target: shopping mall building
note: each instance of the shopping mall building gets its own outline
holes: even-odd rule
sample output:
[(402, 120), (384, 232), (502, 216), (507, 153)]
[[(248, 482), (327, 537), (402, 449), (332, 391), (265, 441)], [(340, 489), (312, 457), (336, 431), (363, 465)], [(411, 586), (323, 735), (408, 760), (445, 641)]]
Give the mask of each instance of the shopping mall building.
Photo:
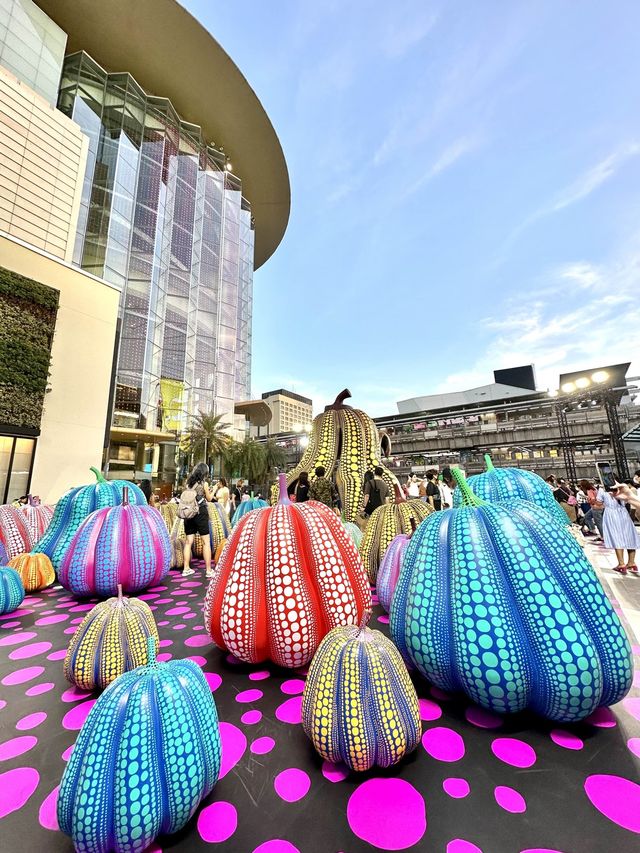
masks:
[(289, 217), (290, 193), (286, 163), (276, 133), (253, 90), (224, 50), (176, 0), (0, 0), (0, 323), (0, 504), (30, 490), (55, 500), (71, 485), (86, 482), (90, 465), (108, 464), (110, 476), (146, 476), (173, 483), (179, 437), (199, 410), (220, 414), (234, 422), (234, 402), (250, 398), (253, 272), (268, 260), (282, 239)]

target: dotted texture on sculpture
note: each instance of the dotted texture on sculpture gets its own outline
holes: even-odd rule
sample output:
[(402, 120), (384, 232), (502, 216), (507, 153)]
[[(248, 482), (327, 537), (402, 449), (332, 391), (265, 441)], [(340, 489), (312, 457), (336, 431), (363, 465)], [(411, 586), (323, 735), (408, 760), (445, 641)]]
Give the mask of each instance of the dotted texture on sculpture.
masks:
[(124, 486), (128, 488), (129, 503), (147, 506), (147, 501), (142, 491), (129, 481), (115, 480), (107, 481), (96, 468), (91, 468), (96, 477), (96, 483), (70, 489), (57, 504), (52, 520), (45, 534), (33, 547), (32, 551), (47, 554), (56, 570), (58, 570), (76, 532), (83, 521), (96, 510), (121, 504)]
[[(209, 502), (207, 506), (209, 517), (209, 525), (212, 554), (216, 551), (219, 545), (227, 539), (231, 532), (231, 523), (225, 510), (216, 502)], [(182, 519), (176, 518), (171, 531), (172, 554), (171, 563), (172, 567), (182, 568), (184, 564), (184, 544), (186, 537), (184, 530), (184, 523)], [(203, 540), (199, 533), (195, 533), (192, 547), (192, 555), (197, 559), (203, 559)]]
[(148, 604), (140, 599), (123, 597), (121, 586), (117, 596), (96, 605), (85, 617), (72, 636), (64, 662), (64, 672), (66, 679), (83, 690), (105, 689), (116, 677), (148, 662), (148, 638), (153, 637), (158, 645), (159, 638), (155, 620)]
[(167, 528), (168, 532), (171, 532), (174, 523), (177, 517), (177, 511), (178, 505), (174, 502), (170, 502), (165, 504), (161, 504), (158, 508)]
[(31, 502), (31, 497), (29, 497), (29, 503), (19, 508), (20, 512), (24, 515), (29, 533), (31, 542), (36, 543), (46, 532), (52, 520), (55, 507), (43, 504), (35, 504)]
[(392, 597), (397, 584), (405, 552), (409, 544), (412, 534), (400, 534), (392, 540), (383, 557), (379, 568), (376, 585), (376, 590), (380, 604), (387, 614), (390, 609)]
[(221, 761), (221, 743), (216, 707), (209, 687), (199, 666), (191, 660), (177, 660), (160, 664), (155, 661), (155, 639), (149, 639), (149, 665), (124, 674), (111, 684), (97, 700), (83, 725), (61, 781), (57, 804), (57, 816), (60, 829), (71, 836), (77, 853), (144, 850), (158, 835), (175, 833), (185, 825), (217, 782)]
[(599, 706), (617, 703), (630, 689), (632, 678), (631, 650), (623, 628), (591, 566), (572, 536), (539, 507), (520, 500), (507, 504), (486, 504), (475, 497), (459, 471), (453, 472), (467, 505), (435, 514), (419, 527), (406, 551), (391, 608), (391, 633), (402, 654), (430, 681), (445, 691), (464, 691), (479, 705), (496, 712), (515, 712), (528, 708), (549, 719), (570, 722), (585, 718)]
[(9, 505), (0, 505), (0, 543), (4, 548), (9, 558), (14, 557), (31, 549), (33, 543), (25, 515), (20, 509)]
[(296, 667), (306, 664), (327, 632), (338, 625), (358, 624), (364, 611), (371, 604), (371, 593), (358, 552), (335, 513), (323, 504), (312, 501), (296, 504), (287, 498), (285, 475), (280, 474), (280, 498), (277, 506), (248, 513), (236, 527), (219, 560), (205, 600), (205, 626), (217, 646), (229, 650), (239, 659), (249, 662), (271, 660), (281, 666)]
[(361, 530), (358, 525), (352, 522), (343, 521), (343, 525), (345, 529), (351, 538), (357, 548), (359, 548), (361, 544), (363, 538), (363, 534)]
[(253, 510), (267, 507), (268, 503), (261, 499), (251, 497), (248, 500), (242, 501), (236, 509), (233, 515), (232, 522), (234, 528), (242, 518), (249, 512)]
[(12, 568), (4, 566), (0, 566), (0, 615), (10, 613), (17, 609), (25, 598), (25, 590), (19, 574)]
[(393, 643), (380, 632), (363, 627), (335, 627), (322, 641), (311, 663), (303, 696), (302, 715), (303, 728), (324, 760), (336, 763), (342, 762), (355, 771), (367, 771), (373, 766), (390, 767), (418, 745), (422, 731), (417, 695), (404, 663)]
[(33, 592), (51, 586), (55, 580), (55, 572), (49, 559), (45, 554), (33, 553), (25, 553), (13, 558), (9, 561), (9, 566), (17, 571), (26, 592)]

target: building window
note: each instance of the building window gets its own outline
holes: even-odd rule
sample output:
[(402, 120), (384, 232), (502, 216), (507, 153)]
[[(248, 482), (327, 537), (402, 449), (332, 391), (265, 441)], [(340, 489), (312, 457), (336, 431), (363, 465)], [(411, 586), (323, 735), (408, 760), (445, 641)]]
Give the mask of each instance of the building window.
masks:
[(4, 504), (11, 502), (16, 498), (29, 493), (35, 445), (35, 438), (22, 438), (10, 436), (0, 436), (0, 502)]

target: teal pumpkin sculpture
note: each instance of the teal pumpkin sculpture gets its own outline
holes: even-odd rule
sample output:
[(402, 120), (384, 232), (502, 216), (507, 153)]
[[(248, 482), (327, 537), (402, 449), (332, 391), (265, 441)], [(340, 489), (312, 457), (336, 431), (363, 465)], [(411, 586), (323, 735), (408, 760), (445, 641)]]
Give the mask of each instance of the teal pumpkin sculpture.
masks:
[[(486, 471), (480, 474), (469, 477), (468, 483), (477, 497), (490, 502), (506, 501), (519, 498), (530, 502), (544, 509), (559, 523), (566, 526), (570, 523), (568, 517), (554, 497), (553, 492), (540, 476), (528, 470), (510, 467), (496, 469), (489, 454), (484, 455)], [(453, 505), (455, 509), (462, 505), (462, 495), (459, 489), (455, 489), (453, 495)]]
[(630, 690), (632, 679), (631, 649), (623, 628), (583, 551), (569, 532), (538, 507), (524, 501), (491, 504), (477, 499), (458, 470), (453, 473), (465, 503), (462, 507), (434, 514), (419, 526), (406, 551), (391, 607), (391, 634), (403, 657), (441, 690), (465, 692), (477, 704), (496, 712), (515, 712), (528, 708), (552, 720), (571, 722), (585, 718), (599, 706), (617, 703)]
[(106, 480), (98, 469), (90, 468), (96, 477), (96, 483), (70, 489), (57, 504), (52, 520), (45, 534), (31, 550), (36, 553), (43, 553), (49, 556), (55, 569), (59, 569), (74, 536), (83, 521), (95, 510), (120, 505), (123, 499), (123, 488), (128, 487), (129, 491), (128, 495), (130, 504), (147, 505), (146, 497), (139, 487), (128, 481), (116, 480)]
[(255, 509), (268, 507), (268, 503), (262, 499), (256, 498), (255, 499), (252, 491), (251, 496), (248, 500), (244, 500), (239, 504), (234, 513), (232, 519), (232, 526), (235, 527), (242, 518), (249, 512)]
[(107, 851), (142, 851), (160, 834), (175, 833), (185, 826), (201, 802), (212, 790), (220, 773), (221, 745), (216, 706), (210, 689), (198, 665), (188, 659), (159, 663), (155, 659), (155, 637), (148, 637), (149, 664), (120, 675), (99, 697), (83, 725), (63, 775), (58, 794), (57, 813), (60, 829), (72, 838), (76, 851), (103, 853)]
[(0, 566), (0, 615), (11, 613), (18, 608), (24, 599), (25, 595), (25, 590), (19, 574), (12, 568), (5, 566)]
[(363, 533), (361, 529), (353, 522), (346, 521), (342, 518), (342, 524), (357, 548), (359, 549), (362, 542), (363, 537)]

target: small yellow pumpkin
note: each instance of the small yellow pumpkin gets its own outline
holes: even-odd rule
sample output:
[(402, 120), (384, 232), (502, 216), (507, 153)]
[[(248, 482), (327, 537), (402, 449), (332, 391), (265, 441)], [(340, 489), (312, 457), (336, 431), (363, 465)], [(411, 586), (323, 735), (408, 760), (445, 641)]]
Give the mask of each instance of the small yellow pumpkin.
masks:
[(54, 583), (56, 578), (53, 566), (48, 556), (43, 553), (22, 553), (11, 559), (8, 565), (17, 571), (20, 577), (26, 592), (34, 592), (50, 586)]

